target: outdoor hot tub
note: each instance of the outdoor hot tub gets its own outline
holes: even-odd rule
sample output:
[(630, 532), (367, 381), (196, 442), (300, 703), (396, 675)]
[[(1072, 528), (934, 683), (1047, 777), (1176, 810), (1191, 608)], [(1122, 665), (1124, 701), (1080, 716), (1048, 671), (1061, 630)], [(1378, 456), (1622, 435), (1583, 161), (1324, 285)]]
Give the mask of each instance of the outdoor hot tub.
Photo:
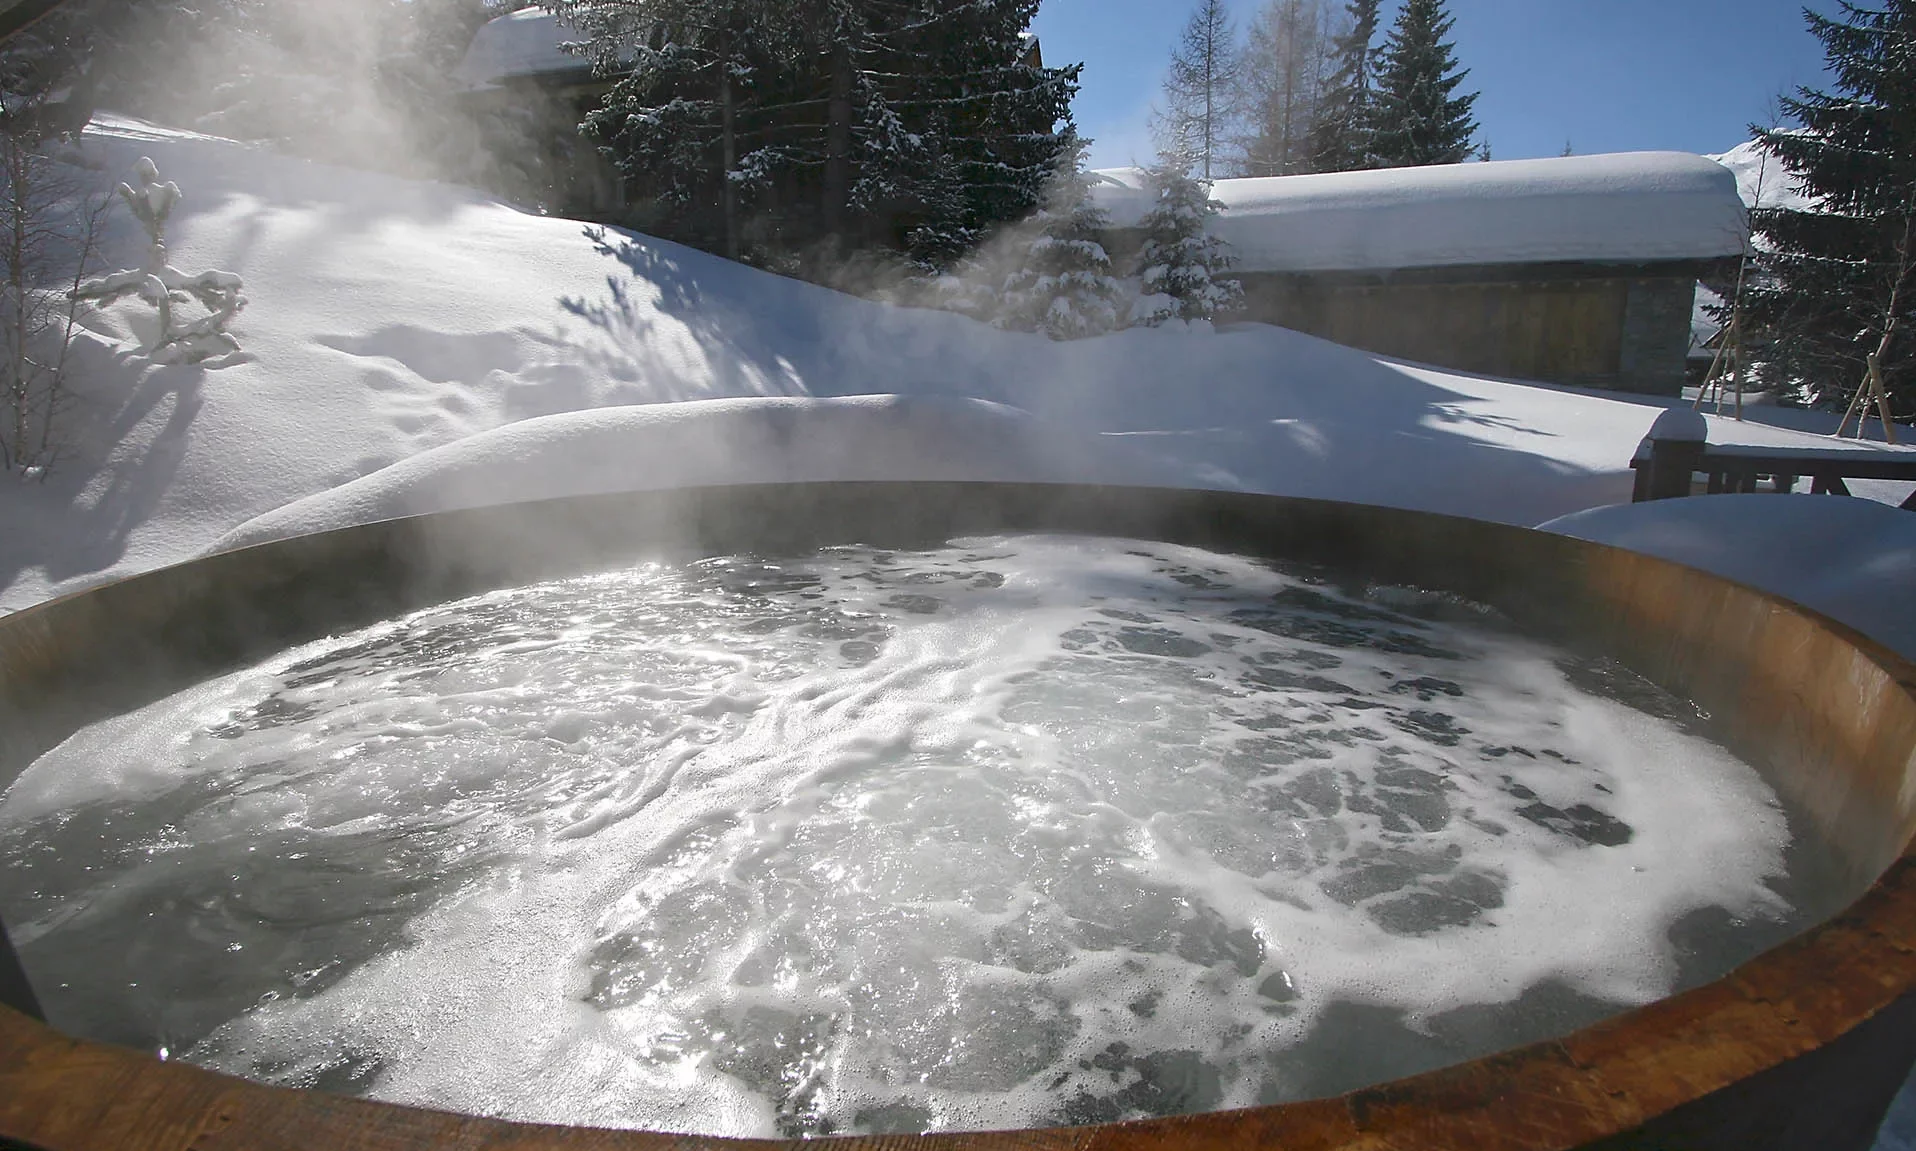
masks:
[[(870, 483), (726, 487), (564, 500), (427, 516), (266, 544), (139, 576), (0, 619), (0, 783), (8, 783), (75, 732), (300, 645), (471, 596), (658, 559), (807, 555), (849, 545), (900, 552), (1020, 533), (1146, 541), (1276, 561), (1484, 607), (1533, 636), (1614, 661), (1694, 706), (1716, 740), (1755, 769), (1830, 850), (1844, 909), (1712, 981), (1564, 1035), (1337, 1095), (1275, 1105), (1086, 1126), (845, 1138), (859, 1143), (1030, 1147), (1262, 1145), (1287, 1148), (1864, 1147), (1916, 1055), (1916, 891), (1904, 854), (1916, 825), (1916, 669), (1859, 635), (1799, 607), (1699, 571), (1565, 537), (1434, 515), (1308, 500), (1152, 489), (1000, 484)], [(747, 1140), (515, 1123), (257, 1084), (130, 1048), (67, 1037), (34, 1020), (39, 1004), (9, 952), (1, 954), (0, 1137), (38, 1148), (739, 1146)], [(1169, 643), (1160, 629), (1135, 628), (1123, 656), (1148, 659)], [(933, 610), (905, 595), (903, 611)], [(36, 969), (42, 988), (61, 975)]]

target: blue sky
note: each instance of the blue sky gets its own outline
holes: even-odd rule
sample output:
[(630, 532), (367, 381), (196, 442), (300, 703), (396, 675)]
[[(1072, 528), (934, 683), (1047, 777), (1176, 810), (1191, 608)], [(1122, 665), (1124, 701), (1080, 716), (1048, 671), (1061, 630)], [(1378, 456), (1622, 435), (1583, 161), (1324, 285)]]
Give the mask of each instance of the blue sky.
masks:
[[(1824, 85), (1821, 50), (1802, 20), (1803, 0), (1450, 0), (1459, 62), (1471, 70), (1464, 89), (1482, 91), (1475, 112), (1497, 160), (1558, 155), (1567, 143), (1578, 153), (1649, 149), (1719, 152), (1744, 139), (1749, 121), (1765, 121), (1774, 96), (1799, 84)], [(1082, 133), (1093, 138), (1092, 167), (1108, 167), (1149, 160), (1153, 152), (1146, 126), (1148, 108), (1158, 94), (1165, 62), (1195, 0), (1043, 0), (1033, 30), (1041, 36), (1047, 64), (1085, 63), (1075, 114)], [(1232, 0), (1240, 28), (1261, 0)], [(1808, 7), (1833, 12), (1834, 0), (1808, 0)], [(1386, 21), (1396, 12), (1396, 0), (1385, 0)]]

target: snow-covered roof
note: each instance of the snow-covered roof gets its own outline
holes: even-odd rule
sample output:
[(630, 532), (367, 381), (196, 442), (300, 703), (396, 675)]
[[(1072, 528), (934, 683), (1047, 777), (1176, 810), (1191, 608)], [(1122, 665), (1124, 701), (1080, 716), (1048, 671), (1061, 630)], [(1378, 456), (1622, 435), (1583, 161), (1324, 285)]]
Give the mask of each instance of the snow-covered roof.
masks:
[[(1733, 172), (1707, 157), (1675, 152), (1638, 152), (1216, 181), (1212, 194), (1223, 206), (1210, 229), (1231, 245), (1240, 271), (1273, 272), (1386, 269), (1570, 261), (1629, 262), (1708, 258), (1739, 254), (1745, 242), (1745, 219)], [(1093, 195), (1117, 227), (1134, 227), (1150, 205), (1141, 170), (1132, 168), (1100, 171)]]
[(454, 76), (468, 90), (489, 87), (509, 78), (548, 75), (585, 70), (591, 66), (586, 58), (564, 51), (563, 44), (583, 39), (578, 31), (543, 9), (529, 7), (492, 19), (478, 30)]

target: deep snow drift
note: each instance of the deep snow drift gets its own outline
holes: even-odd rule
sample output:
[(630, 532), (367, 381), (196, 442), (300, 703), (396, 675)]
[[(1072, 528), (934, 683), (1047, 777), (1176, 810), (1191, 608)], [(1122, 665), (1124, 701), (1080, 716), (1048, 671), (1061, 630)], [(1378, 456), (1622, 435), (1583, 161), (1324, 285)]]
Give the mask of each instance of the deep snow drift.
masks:
[[(98, 318), (79, 346), (85, 393), (68, 426), (73, 451), (46, 484), (8, 482), (0, 503), (0, 610), (195, 555), (276, 508), (265, 534), (335, 525), (351, 515), (381, 515), (609, 487), (777, 478), (916, 474), (934, 440), (941, 467), (1058, 478), (1081, 463), (1088, 478), (1135, 465), (1132, 479), (1374, 502), (1526, 524), (1629, 498), (1628, 458), (1664, 401), (1517, 384), (1399, 363), (1270, 326), (1140, 329), (1068, 344), (990, 328), (958, 315), (877, 304), (749, 269), (673, 244), (523, 213), (466, 189), (345, 170), (121, 118), (101, 117), (86, 139), (103, 181), (121, 179), (147, 154), (186, 192), (169, 233), (175, 261), (243, 275), (252, 302), (232, 327), (254, 361), (217, 369), (154, 365), (134, 354), (125, 304)], [(1825, 443), (1796, 433), (1715, 420), (1712, 438), (1779, 444)], [(139, 232), (122, 214), (107, 263), (138, 255)], [(896, 396), (899, 400), (805, 410), (807, 397)], [(597, 410), (725, 399), (732, 404)]]

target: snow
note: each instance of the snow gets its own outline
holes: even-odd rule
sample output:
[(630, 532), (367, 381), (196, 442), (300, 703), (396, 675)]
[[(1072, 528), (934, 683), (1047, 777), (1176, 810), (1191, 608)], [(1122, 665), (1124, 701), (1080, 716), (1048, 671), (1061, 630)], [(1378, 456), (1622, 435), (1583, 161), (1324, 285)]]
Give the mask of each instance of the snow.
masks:
[[(512, 499), (690, 483), (928, 475), (1119, 479), (1360, 501), (1526, 524), (1630, 498), (1629, 459), (1654, 417), (1677, 401), (1530, 385), (1389, 360), (1272, 326), (1174, 323), (1062, 344), (944, 312), (886, 306), (744, 268), (669, 243), (520, 212), (468, 189), (357, 172), (104, 114), (84, 143), (107, 187), (149, 155), (185, 192), (168, 226), (169, 253), (184, 266), (218, 266), (244, 277), (252, 302), (232, 326), (252, 360), (215, 367), (155, 364), (138, 354), (130, 304), (107, 310), (75, 347), (86, 391), (69, 424), (73, 450), (41, 481), (6, 480), (0, 497), (0, 611), (240, 542), (370, 518)], [(1711, 416), (1712, 441), (1823, 447), (1822, 436)], [(121, 211), (105, 259), (137, 263), (145, 236)], [(1896, 503), (1910, 484), (1856, 484), (1857, 492)], [(1814, 421), (1823, 414), (1752, 409), (1761, 419)]]
[(1874, 638), (1908, 658), (1916, 659), (1916, 614), (1910, 610), (1910, 591), (1916, 568), (1916, 514), (1864, 499), (1801, 495), (1751, 494), (1704, 496), (1590, 509), (1541, 524), (1542, 529), (1657, 556), (1763, 588), (1820, 612)]
[[(1715, 258), (1739, 254), (1745, 241), (1745, 226), (1733, 173), (1706, 157), (1674, 152), (1626, 153), (1215, 181), (1212, 194), (1223, 208), (1211, 231), (1230, 244), (1240, 272), (1348, 271), (1566, 261), (1632, 262)], [(1139, 169), (1100, 170), (1096, 198), (1117, 227), (1136, 227), (1151, 203)]]
[(1746, 206), (1803, 210), (1810, 206), (1812, 198), (1801, 190), (1778, 159), (1769, 153), (1754, 139), (1742, 143), (1724, 153), (1706, 157), (1729, 169), (1733, 173), (1740, 199)]
[(425, 452), (346, 484), (310, 496), (250, 520), (216, 542), (216, 550), (407, 515), (532, 499), (725, 483), (884, 480), (906, 476), (936, 480), (1180, 485), (1191, 479), (1186, 470), (1154, 458), (1131, 444), (1042, 423), (1009, 406), (953, 397), (859, 396), (827, 399), (743, 398), (609, 408), (559, 414), (513, 423)]
[(492, 19), (478, 30), (454, 76), (469, 91), (495, 86), (505, 79), (588, 71), (591, 66), (587, 58), (567, 52), (562, 45), (582, 39), (580, 34), (550, 13), (538, 8), (526, 8)]

